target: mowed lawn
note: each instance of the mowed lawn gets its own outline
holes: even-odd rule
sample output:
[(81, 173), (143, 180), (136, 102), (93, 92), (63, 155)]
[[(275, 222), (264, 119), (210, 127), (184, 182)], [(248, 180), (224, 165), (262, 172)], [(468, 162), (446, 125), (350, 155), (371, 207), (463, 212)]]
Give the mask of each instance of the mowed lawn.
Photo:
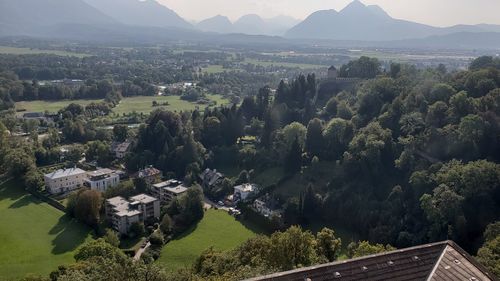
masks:
[(45, 203), (40, 202), (32, 196), (23, 191), (23, 187), (15, 181), (11, 181), (0, 185), (0, 280), (17, 280), (29, 274), (42, 275), (46, 276), (60, 265), (74, 263), (74, 251), (85, 241), (91, 238), (90, 229), (83, 225), (69, 218), (62, 212)]
[(211, 247), (220, 250), (229, 250), (236, 247), (248, 239), (256, 235), (256, 234), (247, 228), (226, 212), (219, 210), (208, 210), (205, 214), (204, 218), (192, 229), (178, 239), (172, 241), (165, 245), (157, 262), (164, 266), (168, 270), (190, 267), (199, 255), (205, 250)]

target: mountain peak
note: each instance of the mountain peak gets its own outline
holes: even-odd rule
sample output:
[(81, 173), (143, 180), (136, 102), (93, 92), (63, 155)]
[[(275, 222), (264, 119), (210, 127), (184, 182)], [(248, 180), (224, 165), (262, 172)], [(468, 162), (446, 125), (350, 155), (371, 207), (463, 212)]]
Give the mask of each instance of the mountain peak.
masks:
[(169, 27), (192, 28), (192, 25), (187, 22), (178, 15), (172, 10), (155, 0), (148, 0), (144, 1), (138, 0), (83, 0), (88, 4), (121, 23), (129, 25), (159, 27)]
[(242, 16), (238, 19), (238, 21), (245, 20), (259, 20), (259, 21), (263, 19), (258, 15), (256, 14), (247, 14)]
[(367, 6), (366, 6), (372, 13), (380, 17), (389, 18), (390, 18), (389, 14), (379, 6), (377, 5), (369, 5)]
[(231, 21), (226, 16), (220, 15), (216, 15), (216, 16), (200, 21), (196, 26), (201, 30), (205, 31), (214, 32), (225, 33), (229, 33), (233, 31), (233, 25)]
[(354, 0), (343, 9), (339, 12), (343, 13), (351, 11), (363, 10), (367, 8), (366, 7), (362, 2), (358, 0)]

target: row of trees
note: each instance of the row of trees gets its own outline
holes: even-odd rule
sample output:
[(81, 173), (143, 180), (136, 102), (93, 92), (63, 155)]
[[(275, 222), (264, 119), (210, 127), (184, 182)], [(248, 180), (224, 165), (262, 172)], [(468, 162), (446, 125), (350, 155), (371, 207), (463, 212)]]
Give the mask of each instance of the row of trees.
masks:
[[(176, 271), (168, 271), (153, 263), (142, 261), (134, 262), (123, 254), (115, 245), (116, 239), (111, 235), (106, 235), (104, 239), (100, 239), (88, 242), (81, 246), (74, 255), (76, 263), (66, 266), (61, 266), (50, 274), (50, 279), (43, 277), (31, 277), (25, 280), (50, 280), (54, 281), (71, 280), (156, 280), (160, 281), (179, 280), (239, 280), (254, 277), (275, 271), (292, 269), (324, 262), (334, 261), (338, 258), (342, 243), (333, 230), (325, 228), (315, 235), (298, 227), (292, 227), (283, 232), (277, 232), (268, 237), (262, 235), (249, 239), (233, 250), (223, 252), (210, 248), (203, 252), (193, 264), (192, 268), (183, 269)], [(355, 257), (389, 251), (395, 248), (378, 244), (370, 244), (365, 241), (348, 245), (350, 257)]]

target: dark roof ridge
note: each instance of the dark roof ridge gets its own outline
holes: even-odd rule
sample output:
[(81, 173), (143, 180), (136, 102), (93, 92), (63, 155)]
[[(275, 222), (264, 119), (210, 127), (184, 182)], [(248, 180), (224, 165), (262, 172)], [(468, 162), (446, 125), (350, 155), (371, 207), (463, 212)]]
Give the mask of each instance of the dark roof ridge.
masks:
[(500, 279), (492, 273), (484, 266), (481, 264), (473, 257), (458, 245), (458, 244), (451, 240), (446, 241), (448, 245), (449, 246), (453, 248), (462, 255), (471, 263), (475, 266), (486, 275), (495, 281), (500, 281)]
[(407, 248), (401, 249), (369, 255), (351, 259), (339, 261), (323, 264), (312, 266), (295, 269), (291, 270), (258, 277), (247, 279), (245, 281), (250, 281), (267, 280), (271, 278), (287, 275), (291, 273), (300, 272), (304, 271), (304, 272), (321, 268), (333, 266), (346, 263), (355, 262), (378, 257), (385, 256), (393, 254), (402, 253), (418, 249), (434, 247), (443, 246), (442, 251), (446, 248), (446, 246), (458, 247), (461, 251), (466, 252), (457, 245), (457, 244), (450, 240), (446, 240), (444, 241), (424, 244)]

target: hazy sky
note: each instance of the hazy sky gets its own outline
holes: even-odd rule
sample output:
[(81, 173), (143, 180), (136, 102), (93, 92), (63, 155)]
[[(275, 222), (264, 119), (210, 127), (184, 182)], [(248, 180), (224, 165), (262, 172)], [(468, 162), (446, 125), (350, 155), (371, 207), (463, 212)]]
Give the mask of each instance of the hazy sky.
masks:
[[(457, 24), (474, 24), (483, 23), (500, 24), (500, 0), (361, 0), (365, 4), (377, 4), (387, 11), (392, 17), (438, 26), (447, 26)], [(220, 14), (228, 16), (233, 20), (245, 14), (254, 13), (267, 18), (281, 14), (292, 16), (299, 19), (303, 19), (316, 10), (325, 9), (332, 9), (339, 10), (346, 6), (352, 0), (157, 0), (177, 12), (181, 16), (190, 20), (200, 20)]]

